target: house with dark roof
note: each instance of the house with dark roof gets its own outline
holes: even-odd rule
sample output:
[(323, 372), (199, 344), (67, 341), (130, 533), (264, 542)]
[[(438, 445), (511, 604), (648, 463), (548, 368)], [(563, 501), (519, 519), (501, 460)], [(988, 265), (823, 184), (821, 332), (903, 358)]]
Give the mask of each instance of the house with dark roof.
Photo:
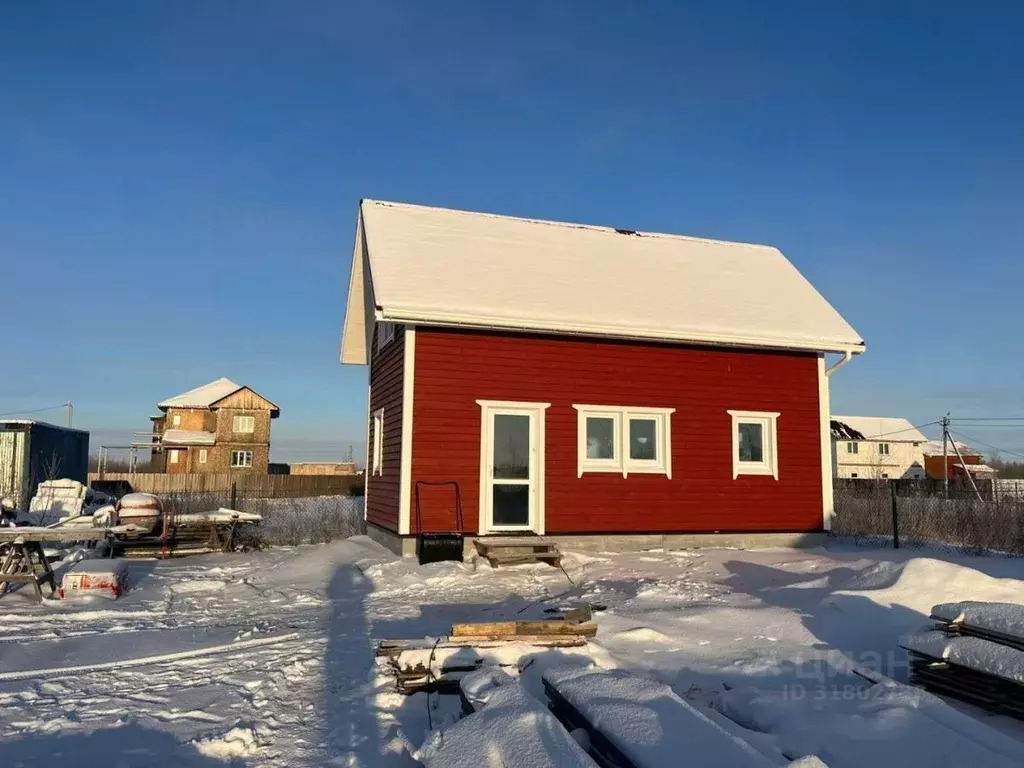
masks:
[(247, 386), (239, 385), (225, 377), (157, 403), (161, 414), (150, 418), (153, 425), (152, 471), (174, 473), (212, 473), (241, 472), (268, 474), (271, 421), (280, 415), (279, 407)]
[[(866, 348), (863, 339), (775, 247), (366, 200), (359, 205), (341, 349), (341, 362), (368, 366), (366, 513), (369, 534), (399, 553), (413, 554), (418, 533), (459, 531), (476, 536), (540, 535), (574, 546), (627, 547), (678, 546), (708, 539), (784, 543), (810, 541), (832, 524), (831, 438), (828, 375)], [(841, 355), (835, 364), (825, 362), (829, 353)]]

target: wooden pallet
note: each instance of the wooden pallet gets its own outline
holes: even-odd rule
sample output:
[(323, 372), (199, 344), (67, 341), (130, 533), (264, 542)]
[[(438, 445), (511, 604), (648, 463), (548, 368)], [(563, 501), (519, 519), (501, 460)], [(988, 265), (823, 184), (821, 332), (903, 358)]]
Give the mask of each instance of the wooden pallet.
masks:
[(557, 567), (561, 565), (562, 555), (552, 540), (537, 536), (498, 536), (474, 539), (474, 544), (480, 556), (488, 560), (492, 567), (541, 562)]

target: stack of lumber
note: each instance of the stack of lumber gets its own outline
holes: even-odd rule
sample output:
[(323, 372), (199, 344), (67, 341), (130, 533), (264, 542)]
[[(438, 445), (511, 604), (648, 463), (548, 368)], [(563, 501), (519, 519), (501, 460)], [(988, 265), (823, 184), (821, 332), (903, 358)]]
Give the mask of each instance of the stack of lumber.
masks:
[(407, 694), (422, 690), (455, 692), (462, 677), (486, 665), (514, 667), (522, 656), (535, 647), (563, 648), (583, 646), (598, 630), (591, 621), (591, 608), (579, 608), (565, 611), (556, 619), (455, 623), (447, 636), (407, 640), (380, 640), (375, 654), (396, 677), (398, 690)]
[(554, 541), (542, 537), (532, 536), (494, 536), (474, 539), (474, 544), (479, 555), (488, 561), (492, 567), (530, 563), (545, 563), (559, 567), (563, 558)]
[(469, 675), (462, 680), (460, 692), (469, 715), (447, 729), (433, 732), (414, 757), (426, 768), (479, 768), (498, 764), (507, 768), (595, 768), (595, 764), (581, 747), (539, 700), (531, 696), (515, 679), (499, 669), (487, 668)]
[(741, 739), (725, 729), (677, 695), (669, 686), (626, 671), (569, 666), (547, 669), (542, 678), (551, 711), (569, 731), (585, 731), (590, 754), (599, 765), (620, 768), (666, 768), (682, 765), (692, 768), (767, 768), (775, 764)]
[(948, 695), (977, 705), (989, 710), (1024, 719), (1024, 605), (967, 601), (935, 605), (930, 616), (936, 622), (922, 632), (902, 637), (899, 645), (908, 651), (912, 682), (933, 692)]

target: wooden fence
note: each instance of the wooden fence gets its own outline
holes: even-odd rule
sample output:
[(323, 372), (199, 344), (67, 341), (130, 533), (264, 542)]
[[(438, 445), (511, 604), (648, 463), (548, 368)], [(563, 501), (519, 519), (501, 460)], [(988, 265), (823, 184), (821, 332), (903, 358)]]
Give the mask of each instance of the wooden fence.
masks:
[(291, 498), (341, 495), (345, 496), (362, 495), (364, 484), (363, 475), (258, 475), (238, 473), (169, 474), (157, 473), (105, 473), (89, 473), (89, 484), (99, 480), (106, 482), (127, 482), (134, 491), (160, 495), (179, 493), (217, 493), (230, 492), (235, 485), (238, 493), (248, 498)]

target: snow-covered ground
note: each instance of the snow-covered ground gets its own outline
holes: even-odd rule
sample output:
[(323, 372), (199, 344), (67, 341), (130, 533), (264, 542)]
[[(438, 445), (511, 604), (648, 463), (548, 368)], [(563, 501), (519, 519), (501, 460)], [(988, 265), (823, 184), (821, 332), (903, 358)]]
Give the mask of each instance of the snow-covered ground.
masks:
[[(869, 692), (851, 669), (865, 666), (905, 681), (906, 659), (898, 638), (923, 626), (933, 604), (966, 600), (1024, 602), (1024, 560), (946, 557), (863, 550), (714, 550), (567, 556), (572, 585), (560, 571), (543, 565), (504, 569), (444, 562), (425, 566), (396, 559), (364, 536), (327, 545), (286, 548), (245, 555), (214, 555), (174, 561), (131, 563), (134, 590), (117, 601), (88, 598), (34, 605), (19, 592), (0, 598), (0, 764), (32, 766), (54, 755), (80, 766), (388, 766), (413, 764), (409, 753), (424, 745), (429, 728), (454, 723), (459, 702), (421, 694), (401, 696), (373, 664), (375, 640), (442, 635), (456, 621), (539, 617), (551, 605), (584, 601), (607, 606), (595, 619), (600, 631), (586, 649), (534, 650), (521, 681), (538, 696), (542, 671), (565, 662), (629, 669), (659, 681), (771, 758), (817, 750), (832, 768), (863, 765), (864, 744), (871, 743), (872, 767), (926, 765), (912, 756), (958, 730), (967, 730), (964, 755), (978, 765), (1011, 765), (1024, 750), (1024, 724), (956, 705), (975, 720), (964, 720), (926, 694), (904, 688)], [(875, 761), (875, 753), (900, 762)]]

